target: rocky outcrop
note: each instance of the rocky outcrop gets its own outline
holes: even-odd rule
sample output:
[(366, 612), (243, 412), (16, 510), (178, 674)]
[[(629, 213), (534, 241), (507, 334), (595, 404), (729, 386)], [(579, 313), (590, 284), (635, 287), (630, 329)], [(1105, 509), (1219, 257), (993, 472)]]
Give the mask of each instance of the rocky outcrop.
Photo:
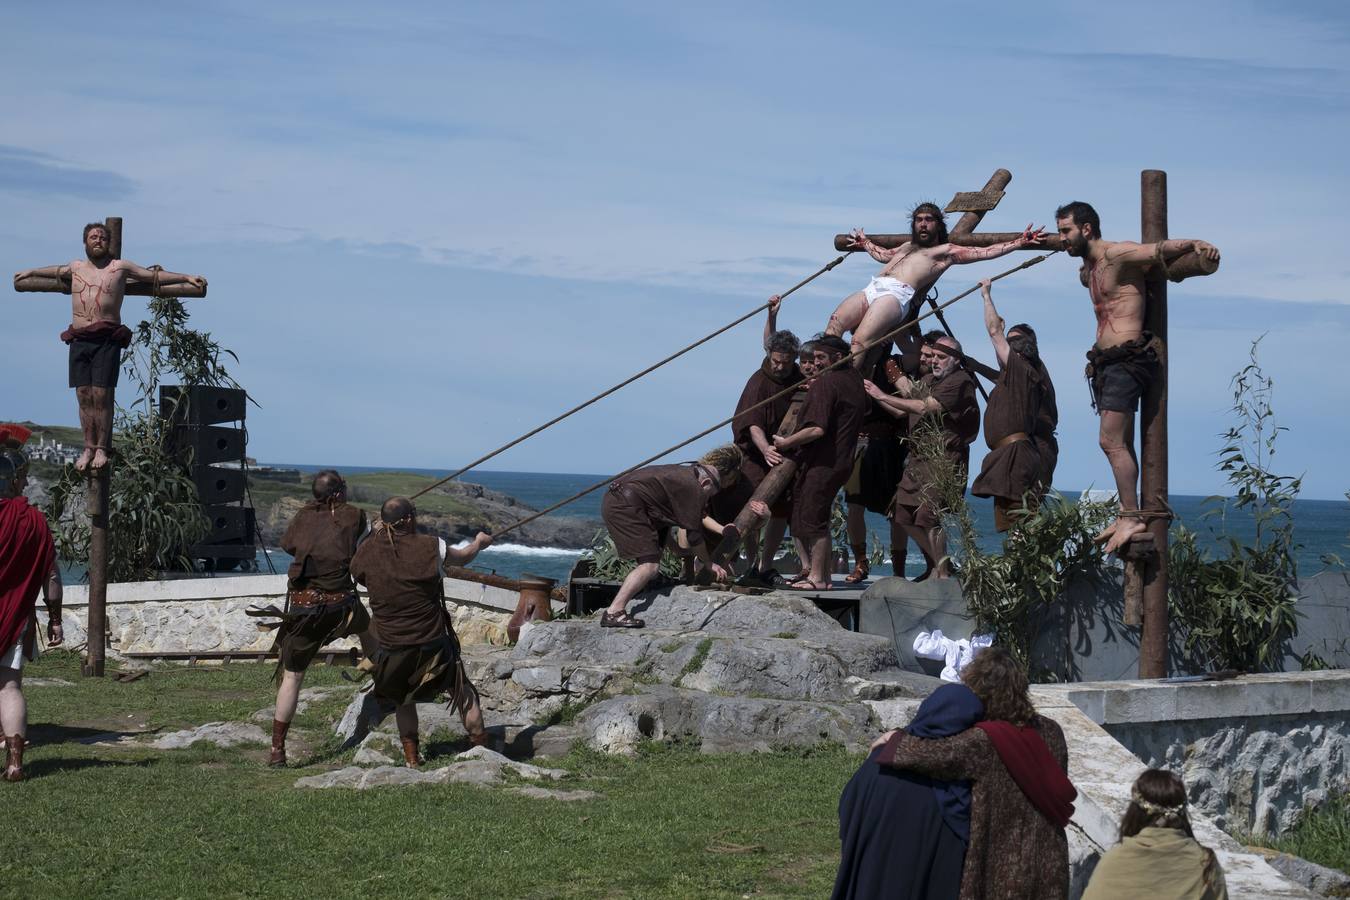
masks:
[[(760, 751), (832, 741), (856, 747), (898, 717), (905, 716), (939, 682), (927, 676), (899, 672), (890, 640), (849, 632), (803, 597), (780, 594), (753, 596), (680, 587), (641, 596), (631, 609), (648, 622), (642, 630), (601, 629), (594, 618), (528, 624), (515, 648), (479, 646), (466, 648), (466, 668), (480, 692), (488, 724), (501, 732), (515, 754), (564, 752), (575, 740), (605, 752), (629, 755), (644, 740), (677, 740), (699, 744), (705, 752)], [(353, 700), (336, 729), (346, 744), (387, 756), (393, 722), (368, 693)], [(464, 734), (456, 716), (437, 704), (419, 706), (422, 734)]]

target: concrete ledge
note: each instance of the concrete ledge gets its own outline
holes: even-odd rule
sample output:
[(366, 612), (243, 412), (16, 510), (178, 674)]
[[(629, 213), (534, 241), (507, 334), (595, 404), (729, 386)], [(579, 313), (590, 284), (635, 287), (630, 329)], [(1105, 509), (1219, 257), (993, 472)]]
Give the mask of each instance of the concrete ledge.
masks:
[(1142, 680), (1080, 683), (1037, 686), (1038, 694), (1048, 700), (1055, 696), (1063, 698), (1054, 704), (1072, 703), (1098, 725), (1147, 724), (1212, 719), (1223, 719), (1340, 712), (1350, 711), (1350, 669), (1289, 673), (1253, 674), (1225, 681), (1175, 683), (1164, 680)]

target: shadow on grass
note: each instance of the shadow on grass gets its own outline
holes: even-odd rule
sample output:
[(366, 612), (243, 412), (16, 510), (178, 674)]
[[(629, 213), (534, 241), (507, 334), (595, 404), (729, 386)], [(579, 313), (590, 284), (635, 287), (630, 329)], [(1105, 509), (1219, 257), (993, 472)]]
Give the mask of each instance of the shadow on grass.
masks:
[(29, 724), (28, 731), (28, 743), (46, 745), (72, 743), (87, 745), (106, 741), (110, 742), (129, 737), (137, 737), (157, 733), (160, 729), (125, 731), (101, 728), (65, 725), (53, 723)]
[(55, 757), (48, 756), (33, 760), (25, 760), (24, 767), (25, 782), (50, 776), (63, 775), (81, 770), (95, 768), (138, 768), (147, 769), (158, 761), (150, 758), (137, 760), (115, 760), (86, 757)]

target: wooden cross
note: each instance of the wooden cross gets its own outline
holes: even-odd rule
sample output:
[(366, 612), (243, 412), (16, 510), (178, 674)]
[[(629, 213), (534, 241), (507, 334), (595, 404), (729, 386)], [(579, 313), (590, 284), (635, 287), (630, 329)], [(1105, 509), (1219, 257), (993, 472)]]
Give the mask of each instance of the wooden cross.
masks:
[[(1161, 516), (1149, 518), (1147, 530), (1122, 552), (1126, 565), (1126, 625), (1142, 625), (1140, 640), (1139, 678), (1163, 678), (1168, 674), (1168, 518)], [(1158, 374), (1143, 397), (1140, 408), (1140, 509), (1167, 510), (1168, 504), (1167, 359), (1163, 353)], [(943, 211), (964, 213), (949, 233), (949, 242), (960, 246), (983, 247), (1018, 239), (1019, 233), (974, 232), (984, 215), (998, 206), (1012, 177), (1007, 169), (998, 169), (980, 192), (958, 192)], [(1192, 276), (1213, 274), (1219, 265), (1192, 251), (1154, 270), (1147, 280), (1145, 329), (1167, 341), (1167, 280), (1178, 282)], [(1141, 243), (1152, 243), (1168, 239), (1166, 172), (1146, 169), (1141, 175)], [(885, 248), (898, 247), (911, 240), (910, 233), (869, 235), (872, 243)], [(1064, 242), (1057, 234), (1044, 236), (1040, 244), (1023, 250), (1064, 250)], [(852, 249), (852, 237), (847, 234), (837, 234), (834, 242), (836, 250)]]
[[(106, 607), (108, 557), (108, 503), (110, 483), (110, 466), (92, 470), (87, 498), (91, 526), (88, 567), (89, 591), (87, 629), (88, 635), (87, 654), (82, 673), (88, 676), (104, 676), (107, 622)], [(123, 295), (198, 298), (206, 296), (206, 284), (199, 286), (190, 283), (161, 285), (128, 277)], [(57, 274), (36, 274), (14, 278), (14, 289), (19, 292), (43, 292), (71, 294), (74, 286), (70, 271), (67, 267), (64, 272), (57, 268)], [(104, 221), (109, 237), (109, 254), (112, 259), (120, 259), (122, 247), (122, 218), (110, 217)], [(108, 417), (110, 421), (113, 402), (113, 389), (108, 388)], [(105, 435), (111, 441), (111, 424), (107, 421)]]

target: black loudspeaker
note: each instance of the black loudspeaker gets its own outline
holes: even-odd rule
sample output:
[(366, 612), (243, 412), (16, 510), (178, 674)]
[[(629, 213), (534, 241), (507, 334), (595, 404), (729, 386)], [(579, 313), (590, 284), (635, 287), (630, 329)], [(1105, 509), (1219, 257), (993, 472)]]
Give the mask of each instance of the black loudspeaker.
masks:
[(254, 527), (254, 511), (250, 508), (232, 505), (207, 505), (202, 508), (210, 529), (202, 540), (203, 544), (217, 544), (238, 542), (251, 544)]
[(161, 415), (177, 423), (191, 425), (212, 425), (224, 422), (241, 421), (245, 419), (247, 395), (243, 389), (197, 386), (184, 389), (180, 386), (161, 386), (159, 394)]
[(229, 462), (242, 463), (245, 455), (244, 434), (240, 429), (212, 426), (180, 426), (174, 427), (173, 438), (177, 450), (182, 453), (191, 453), (191, 461), (194, 469), (218, 462)]
[(245, 472), (241, 469), (223, 468), (211, 466), (193, 466), (192, 475), (202, 504), (209, 506), (215, 504), (238, 503), (244, 500), (246, 483)]

